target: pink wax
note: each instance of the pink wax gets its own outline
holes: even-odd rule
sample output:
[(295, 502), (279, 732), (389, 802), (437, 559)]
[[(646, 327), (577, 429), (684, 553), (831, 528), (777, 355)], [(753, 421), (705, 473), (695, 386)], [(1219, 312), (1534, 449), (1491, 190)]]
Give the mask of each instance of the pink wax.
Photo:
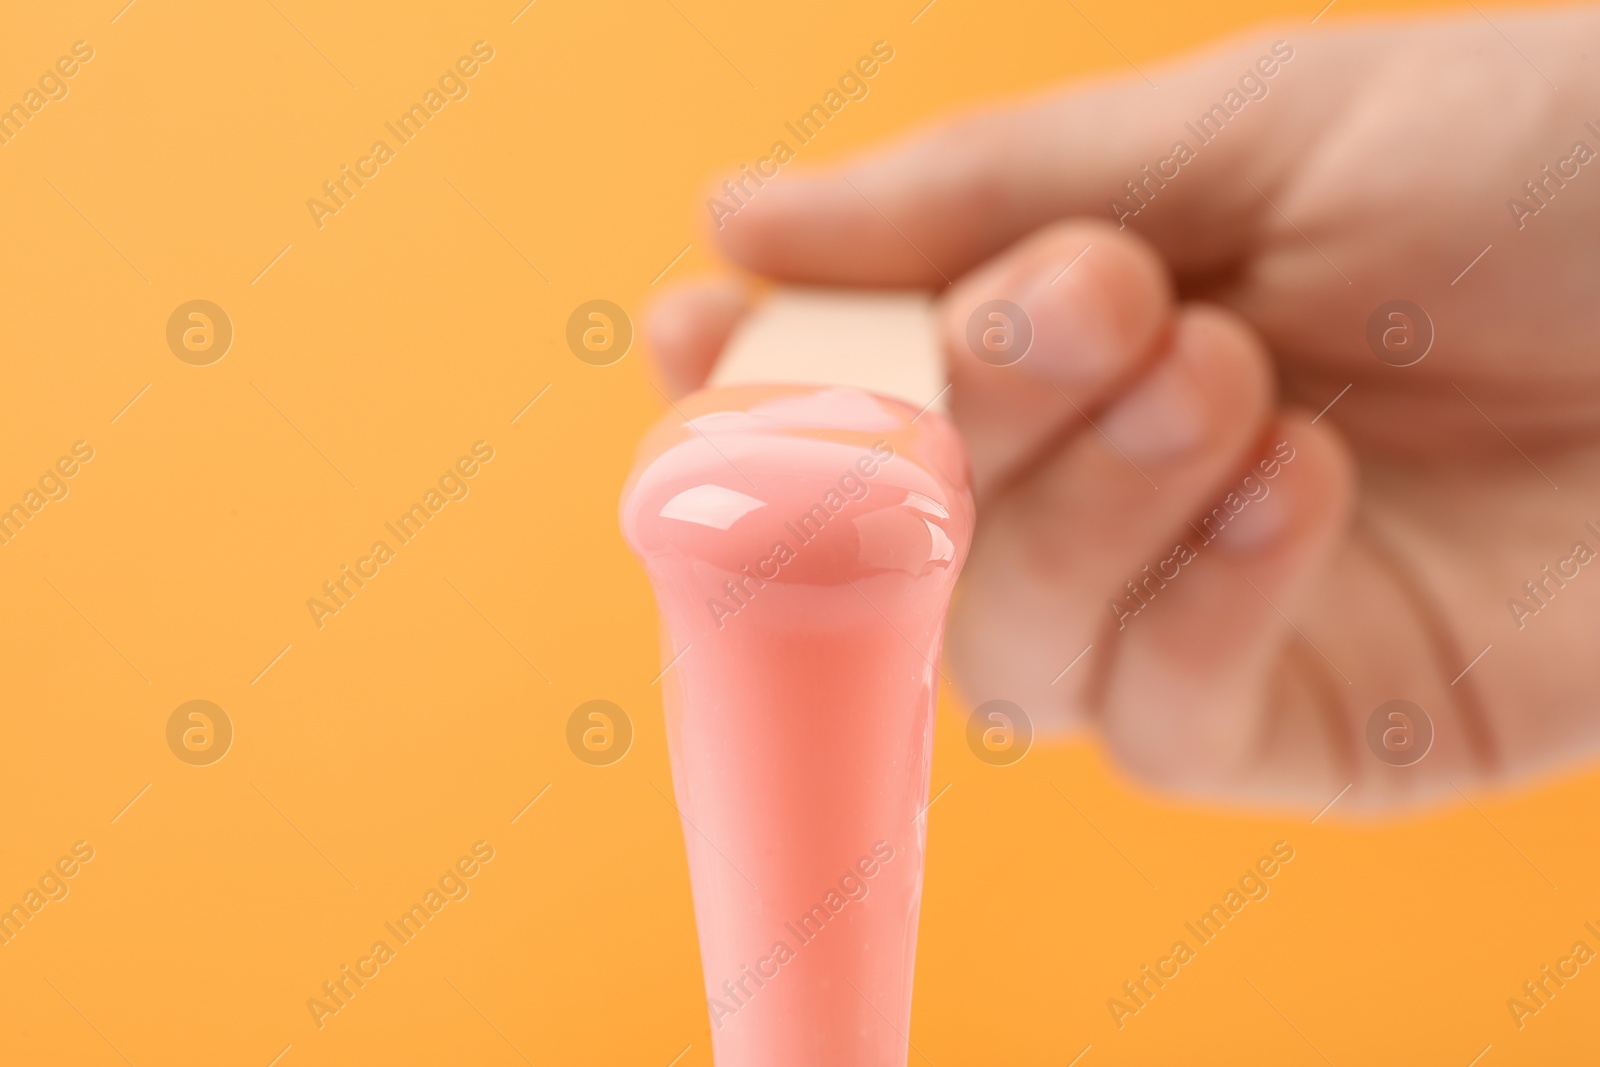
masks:
[(942, 416), (857, 390), (808, 386), (744, 386), (697, 393), (647, 436), (620, 508), (625, 536), (650, 573), (662, 619), (663, 688), (677, 804), (682, 814), (717, 1065), (728, 1067), (905, 1067), (924, 855), (933, 716), (944, 615), (971, 537), (973, 510), (962, 443)]

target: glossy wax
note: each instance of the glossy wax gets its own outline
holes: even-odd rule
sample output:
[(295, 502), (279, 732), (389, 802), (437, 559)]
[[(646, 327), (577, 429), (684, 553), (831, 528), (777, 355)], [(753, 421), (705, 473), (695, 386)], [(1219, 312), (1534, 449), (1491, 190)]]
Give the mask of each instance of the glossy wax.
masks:
[(944, 615), (971, 537), (973, 510), (963, 446), (944, 417), (858, 390), (807, 386), (748, 386), (707, 390), (686, 400), (647, 437), (621, 504), (623, 532), (652, 580), (662, 620), (663, 690), (675, 790), (686, 842), (716, 1063), (722, 1067), (901, 1067), (907, 1062), (913, 967), (924, 862), (933, 716)]

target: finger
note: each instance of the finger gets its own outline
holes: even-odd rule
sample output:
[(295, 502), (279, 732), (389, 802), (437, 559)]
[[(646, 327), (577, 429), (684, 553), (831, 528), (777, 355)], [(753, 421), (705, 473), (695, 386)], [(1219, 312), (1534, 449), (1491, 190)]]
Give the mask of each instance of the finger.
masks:
[(676, 398), (701, 387), (725, 344), (750, 304), (747, 286), (735, 279), (702, 279), (682, 285), (658, 299), (646, 312), (645, 329), (657, 373), (666, 392)]
[(980, 500), (1014, 478), (1071, 427), (1077, 427), (1113, 393), (1137, 375), (1154, 354), (1158, 338), (1170, 328), (1174, 307), (1170, 282), (1160, 259), (1142, 240), (1097, 220), (1074, 220), (1045, 228), (987, 263), (959, 283), (941, 302), (941, 323), (951, 382), (951, 412), (965, 439)]
[[(1287, 161), (1333, 93), (1310, 94), (1265, 103), (1267, 93), (1293, 97), (1292, 83), (1309, 61), (1295, 61), (1295, 45), (1258, 38), (1154, 73), (1160, 92), (1141, 76), (1076, 87), (1045, 100), (946, 123), (845, 165), (817, 173), (791, 172), (756, 186), (747, 175), (708, 191), (715, 236), (731, 259), (756, 272), (789, 280), (858, 285), (937, 286), (948, 282), (1046, 222), (1069, 215), (1138, 213), (1137, 225), (1181, 271), (1224, 263), (1240, 250), (1266, 206), (1240, 175), (1249, 172), (1259, 183)], [(1185, 126), (1208, 117), (1223, 131), (1203, 140)], [(1110, 207), (1120, 197), (1123, 213)]]
[(1218, 487), (1245, 461), (1266, 423), (1273, 399), (1268, 356), (1256, 338), (1231, 315), (1210, 307), (1192, 306), (1181, 311), (1145, 374), (1099, 417), (1069, 438), (1040, 466), (983, 510), (951, 628), (952, 660), (972, 701), (1003, 698), (1017, 702), (1049, 730), (1080, 723), (1094, 699), (1089, 682), (1106, 655), (1107, 631), (1115, 622), (1107, 603), (1142, 577), (1141, 567), (1168, 554), (1190, 519), (1212, 502)]
[[(1158, 566), (1157, 579), (1122, 599), (1122, 628), (1111, 637), (1107, 651), (1110, 661), (1103, 697), (1104, 727), (1112, 751), (1139, 775), (1173, 789), (1202, 790), (1240, 781), (1269, 745), (1270, 716), (1281, 710), (1277, 664), (1290, 650), (1339, 690), (1350, 683), (1293, 622), (1301, 595), (1325, 565), (1346, 528), (1354, 497), (1354, 467), (1347, 448), (1335, 432), (1298, 413), (1276, 418), (1248, 465), (1235, 471), (1226, 493), (1179, 534), (1192, 559)], [(1307, 736), (1307, 743), (1272, 748), (1314, 796), (1335, 774), (1327, 740), (1303, 715), (1288, 724)]]

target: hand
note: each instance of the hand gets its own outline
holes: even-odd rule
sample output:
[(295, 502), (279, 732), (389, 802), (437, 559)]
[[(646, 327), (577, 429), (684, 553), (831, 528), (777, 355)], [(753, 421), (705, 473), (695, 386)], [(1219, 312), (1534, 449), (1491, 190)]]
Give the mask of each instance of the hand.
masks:
[[(1600, 69), (1584, 54), (1600, 36), (1595, 10), (1384, 23), (1338, 31), (1299, 24), (1240, 41), (1143, 77), (1075, 87), (1034, 103), (962, 119), (823, 174), (785, 173), (752, 194), (715, 234), (728, 258), (753, 273), (808, 284), (939, 288), (954, 417), (969, 444), (981, 522), (951, 623), (948, 655), (968, 699), (1012, 699), (1044, 730), (1090, 724), (1131, 771), (1163, 789), (1320, 806), (1353, 781), (1341, 810), (1414, 801), (1588, 757), (1600, 735), (1600, 563), (1600, 341), (1600, 160), (1600, 104)], [(648, 329), (669, 389), (697, 387), (745, 305), (744, 287), (725, 280), (686, 288), (657, 307)], [(1368, 346), (1368, 318), (1394, 298), (1421, 305), (1438, 336), (1420, 363), (1393, 367)], [(1034, 332), (1025, 358), (1003, 368), (978, 359), (966, 338), (977, 305), (996, 298), (1021, 306)], [(1393, 698), (1420, 706), (1436, 734), (1422, 762), (1394, 768), (1368, 743), (1369, 718)], [(1429, 336), (1426, 322), (1381, 319), (1390, 351)], [(1204, 144), (1194, 130), (1216, 104), (1225, 127)], [(1544, 180), (1542, 201), (1523, 185)]]

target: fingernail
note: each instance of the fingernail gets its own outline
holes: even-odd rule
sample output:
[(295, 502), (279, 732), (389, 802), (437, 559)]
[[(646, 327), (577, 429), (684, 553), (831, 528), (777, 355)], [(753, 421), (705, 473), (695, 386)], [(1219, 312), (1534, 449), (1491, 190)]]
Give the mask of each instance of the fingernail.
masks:
[(1135, 462), (1170, 462), (1194, 450), (1204, 439), (1207, 427), (1207, 413), (1205, 400), (1192, 376), (1181, 363), (1173, 362), (1159, 368), (1129, 396), (1113, 408), (1101, 425), (1101, 430), (1120, 452)]
[(1066, 269), (1069, 262), (1033, 266), (1034, 275), (1022, 290), (1018, 302), (1032, 322), (1034, 333), (1033, 349), (1044, 358), (1034, 359), (1034, 369), (1068, 384), (1103, 380), (1112, 373), (1123, 343), (1108, 307), (1091, 285)]
[[(1257, 501), (1236, 490), (1224, 503), (1220, 510), (1229, 517), (1216, 541), (1221, 548), (1241, 554), (1260, 552), (1278, 540), (1289, 525), (1290, 510), (1279, 498), (1278, 490)], [(1242, 508), (1235, 515), (1227, 505), (1239, 507), (1242, 500)]]

